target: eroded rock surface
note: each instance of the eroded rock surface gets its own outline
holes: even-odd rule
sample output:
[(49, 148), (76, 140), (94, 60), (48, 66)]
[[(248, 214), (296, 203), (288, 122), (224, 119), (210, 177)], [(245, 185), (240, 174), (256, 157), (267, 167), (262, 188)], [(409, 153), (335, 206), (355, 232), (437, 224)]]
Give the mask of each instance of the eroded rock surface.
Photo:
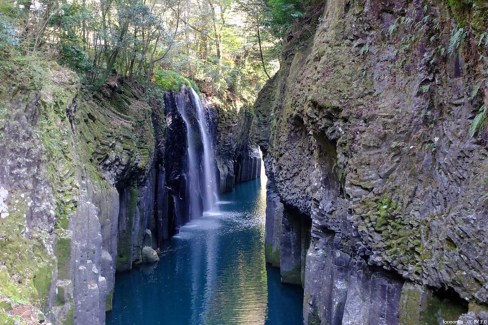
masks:
[[(421, 318), (424, 313), (435, 315), (439, 319), (427, 321), (454, 320), (469, 308), (488, 305), (487, 265), (488, 198), (487, 193), (488, 158), (486, 126), (470, 137), (469, 129), (480, 107), (488, 101), (488, 86), (485, 76), (487, 48), (477, 44), (475, 35), (480, 35), (479, 25), (473, 26), (463, 43), (453, 48), (451, 36), (458, 32), (461, 24), (446, 3), (422, 1), (332, 1), (319, 3), (289, 36), (284, 47), (281, 70), (261, 91), (255, 107), (257, 118), (254, 129), (256, 140), (265, 154), (266, 171), (271, 183), (268, 187), (267, 238), (267, 259), (274, 265), (285, 256), (276, 256), (276, 222), (286, 228), (287, 222), (274, 220), (287, 214), (287, 205), (312, 219), (311, 242), (306, 256), (304, 313), (307, 324), (398, 324), (406, 306), (415, 306), (411, 312)], [(486, 22), (486, 7), (474, 6), (476, 12), (464, 13)], [(416, 303), (419, 294), (425, 302), (431, 294), (435, 290), (435, 303)], [(413, 282), (428, 292), (410, 295)], [(459, 307), (452, 315), (447, 311), (452, 303)]]
[[(157, 248), (189, 220), (188, 209), (185, 126), (175, 104), (175, 96), (182, 96), (189, 105), (191, 101), (187, 90), (178, 94), (154, 90), (150, 93), (139, 85), (121, 80), (112, 80), (100, 91), (82, 90), (75, 74), (54, 64), (47, 71), (51, 76), (33, 89), (16, 90), (13, 83), (11, 92), (0, 93), (0, 241), (2, 246), (0, 264), (0, 298), (5, 300), (0, 309), (9, 313), (22, 308), (43, 314), (39, 317), (57, 323), (104, 324), (106, 309), (110, 311), (116, 271), (128, 271), (137, 263), (158, 262)], [(247, 149), (248, 127), (242, 130), (221, 124), (222, 130), (236, 132), (244, 138), (242, 147)], [(221, 187), (228, 189), (242, 179), (232, 170), (226, 177), (229, 184)], [(245, 167), (248, 179), (258, 176), (252, 169)], [(234, 163), (238, 150), (225, 157)], [(208, 111), (216, 122), (218, 116), (216, 109)], [(261, 161), (250, 153), (242, 159)], [(236, 123), (246, 124), (236, 117)], [(223, 139), (232, 137), (220, 134)]]

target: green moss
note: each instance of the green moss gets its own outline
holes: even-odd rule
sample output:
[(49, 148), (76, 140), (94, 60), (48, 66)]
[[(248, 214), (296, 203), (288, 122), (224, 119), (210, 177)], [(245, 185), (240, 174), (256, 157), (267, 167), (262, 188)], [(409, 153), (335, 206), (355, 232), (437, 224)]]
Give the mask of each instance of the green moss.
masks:
[(5, 313), (4, 314), (0, 308), (0, 324), (5, 325), (14, 325), (16, 323), (14, 319), (9, 315)]
[(116, 93), (109, 100), (102, 94), (83, 93), (78, 103), (75, 124), (80, 147), (78, 153), (91, 182), (98, 192), (110, 192), (111, 186), (103, 176), (101, 166), (113, 163), (119, 159), (123, 164), (133, 166), (131, 170), (134, 174), (134, 178), (142, 177), (147, 173), (154, 154), (154, 132), (151, 121), (152, 108), (145, 101), (137, 100), (144, 95), (137, 92), (128, 84), (120, 84), (121, 91)]
[(70, 308), (67, 314), (66, 320), (65, 320), (64, 324), (67, 325), (74, 325), (74, 310), (73, 303), (71, 300), (70, 304)]
[(447, 0), (450, 9), (460, 28), (461, 27), (471, 26), (475, 32), (476, 31), (480, 33), (486, 32), (486, 27), (488, 24), (488, 9), (485, 0)]
[(416, 286), (409, 284), (405, 284), (401, 294), (400, 307), (400, 324), (407, 325), (415, 325), (419, 324), (420, 319), (421, 297), (421, 290)]
[(23, 198), (12, 193), (9, 209), (10, 216), (0, 221), (0, 246), (1, 244), (0, 256), (3, 266), (0, 272), (0, 300), (10, 305), (19, 304), (25, 304), (35, 306), (40, 303), (45, 303), (49, 286), (52, 267), (52, 260), (48, 255), (46, 249), (43, 244), (42, 234), (35, 233), (31, 238), (27, 238), (23, 235), (28, 207), (27, 202)]
[(409, 325), (424, 324), (429, 325), (433, 325), (442, 323), (442, 320), (449, 321), (457, 320), (461, 314), (465, 313), (467, 310), (466, 306), (462, 303), (461, 304), (447, 299), (442, 299), (435, 295), (427, 288), (408, 283), (403, 286), (400, 303), (400, 324)]
[(57, 258), (58, 276), (59, 279), (70, 279), (70, 275), (69, 273), (70, 267), (71, 245), (71, 238), (67, 237), (58, 237), (55, 254)]
[(111, 311), (113, 307), (113, 290), (112, 290), (107, 294), (105, 304), (105, 310), (107, 311)]
[(198, 86), (192, 81), (184, 77), (178, 73), (174, 71), (168, 70), (157, 70), (155, 74), (155, 84), (160, 87), (164, 90), (175, 91), (179, 91), (182, 86), (190, 87), (194, 89), (195, 91), (199, 92)]
[(388, 197), (384, 196), (378, 201), (377, 207), (378, 212), (375, 225), (375, 230), (379, 232), (386, 230), (386, 226), (391, 223), (393, 223), (393, 214), (398, 207), (398, 204)]
[(321, 323), (321, 321), (319, 315), (318, 309), (314, 303), (312, 310), (312, 311), (308, 316), (308, 325), (320, 325)]
[(468, 306), (468, 310), (477, 314), (478, 314), (481, 312), (483, 312), (488, 313), (488, 306), (479, 305), (473, 302), (470, 302)]
[(280, 265), (280, 250), (278, 249), (274, 250), (272, 245), (270, 244), (265, 244), (265, 250), (266, 262), (271, 263), (271, 265), (275, 267), (279, 267)]
[(23, 304), (28, 303), (29, 297), (30, 299), (29, 287), (20, 286), (12, 280), (8, 273), (3, 270), (0, 270), (0, 297), (5, 298), (4, 303), (7, 303), (4, 307), (6, 309), (13, 304)]
[(42, 305), (45, 306), (47, 303), (49, 292), (50, 287), (52, 279), (52, 266), (44, 266), (37, 270), (37, 271), (33, 278), (33, 282), (36, 289)]
[(137, 207), (137, 203), (139, 194), (137, 187), (131, 187), (129, 194), (128, 211), (126, 229), (119, 231), (117, 262), (117, 270), (123, 269), (128, 266), (131, 261), (132, 251), (132, 235), (131, 231), (133, 227), (134, 219)]
[(453, 250), (457, 249), (457, 245), (449, 238), (448, 237), (445, 241), (445, 245), (444, 247), (449, 250)]
[(425, 307), (421, 314), (421, 324), (440, 324), (443, 320), (450, 321), (456, 320), (464, 313), (468, 311), (465, 306), (457, 304), (447, 299), (441, 299), (433, 295), (428, 294), (426, 298)]
[(56, 304), (57, 306), (61, 306), (65, 304), (66, 302), (65, 297), (66, 293), (65, 288), (64, 286), (57, 286), (56, 291)]
[(299, 264), (289, 271), (285, 271), (281, 270), (281, 276), (282, 282), (287, 283), (293, 284), (302, 285), (301, 278), (301, 265)]

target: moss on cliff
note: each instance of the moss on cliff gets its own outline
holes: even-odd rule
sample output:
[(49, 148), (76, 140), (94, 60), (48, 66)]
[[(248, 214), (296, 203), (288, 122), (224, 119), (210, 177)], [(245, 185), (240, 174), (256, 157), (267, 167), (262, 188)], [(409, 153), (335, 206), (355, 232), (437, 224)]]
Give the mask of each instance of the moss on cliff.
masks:
[(273, 246), (274, 245), (266, 243), (268, 244), (265, 244), (265, 249), (266, 261), (276, 267), (279, 267), (280, 265), (280, 249), (279, 249), (274, 250), (273, 247)]
[(164, 90), (171, 91), (179, 91), (183, 85), (187, 87), (192, 88), (199, 93), (199, 89), (195, 82), (181, 75), (175, 71), (158, 69), (155, 73), (155, 84), (160, 87)]
[(447, 0), (447, 2), (455, 19), (461, 27), (470, 26), (478, 33), (487, 33), (486, 27), (488, 26), (488, 6), (485, 0)]
[[(399, 273), (405, 278), (435, 287), (452, 286), (463, 298), (487, 301), (486, 277), (478, 260), (486, 261), (486, 243), (478, 240), (486, 230), (485, 200), (480, 192), (486, 192), (482, 179), (487, 165), (479, 162), (486, 160), (486, 132), (472, 140), (468, 139), (468, 129), (484, 98), (482, 94), (473, 99), (468, 96), (474, 85), (485, 78), (486, 63), (479, 56), (487, 50), (478, 46), (480, 33), (486, 33), (486, 1), (453, 1), (406, 1), (399, 6), (391, 2), (372, 2), (360, 9), (357, 2), (345, 4), (339, 1), (327, 2), (312, 43), (299, 35), (304, 26), (296, 26), (285, 43), (280, 72), (263, 88), (256, 103), (257, 135), (267, 155), (267, 172), (273, 175), (275, 184), (283, 200), (298, 208), (311, 200), (315, 231), (318, 237), (329, 231), (339, 232), (345, 246), (340, 248), (360, 255), (371, 263)], [(328, 166), (315, 158), (320, 156), (319, 137), (324, 137), (336, 146), (337, 160), (343, 185), (338, 191), (327, 173)], [(343, 229), (358, 229), (360, 240)], [(301, 157), (315, 157), (310, 167)], [(363, 245), (365, 250), (357, 252), (355, 247)], [(311, 195), (298, 197), (295, 191)], [(296, 172), (306, 168), (302, 176)], [(467, 25), (462, 29), (462, 18)], [(460, 16), (453, 18), (455, 10)]]
[(69, 275), (70, 267), (71, 245), (71, 239), (69, 236), (63, 237), (59, 236), (57, 240), (55, 254), (57, 258), (58, 278), (61, 279), (70, 279), (70, 273)]
[[(77, 80), (73, 73), (38, 57), (11, 57), (0, 64), (0, 78), (9, 82), (0, 83), (0, 132), (6, 152), (19, 150), (20, 159), (26, 159), (23, 163), (27, 167), (14, 177), (25, 178), (25, 183), (11, 187), (7, 203), (9, 215), (1, 220), (0, 240), (3, 241), (1, 265), (4, 278), (0, 285), (0, 298), (8, 302), (3, 311), (15, 314), (18, 308), (26, 308), (32, 310), (45, 307), (47, 303), (54, 269), (54, 259), (52, 255), (53, 237), (49, 230), (51, 219), (56, 220), (66, 228), (66, 220), (76, 192), (69, 188), (64, 192), (59, 190), (71, 177), (63, 172), (66, 162), (71, 170), (70, 140), (66, 125), (65, 108), (75, 96)], [(50, 202), (40, 209), (32, 210), (33, 200), (41, 199), (42, 195), (48, 195), (53, 189), (57, 211), (49, 211)], [(28, 191), (29, 187), (39, 184), (48, 193), (37, 193), (31, 196)], [(19, 139), (12, 141), (11, 134), (6, 134), (6, 128), (11, 131), (17, 128), (19, 132)], [(42, 157), (37, 169), (29, 170), (30, 165), (35, 157)], [(17, 290), (10, 290), (11, 286), (15, 286)], [(21, 323), (30, 321), (23, 319)]]
[(138, 197), (139, 193), (137, 187), (132, 187), (129, 191), (129, 201), (127, 214), (127, 218), (122, 222), (125, 222), (125, 229), (119, 229), (118, 245), (117, 258), (117, 270), (123, 270), (131, 267), (132, 261), (132, 230), (134, 222), (136, 212), (137, 208)]
[[(115, 185), (128, 186), (133, 183), (135, 187), (146, 177), (152, 165), (156, 145), (152, 120), (153, 108), (149, 104), (157, 96), (162, 96), (161, 86), (149, 88), (119, 80), (106, 85), (99, 91), (82, 89), (77, 76), (71, 71), (37, 56), (17, 56), (13, 53), (0, 63), (0, 107), (0, 150), (12, 155), (1, 159), (8, 159), (17, 170), (15, 175), (7, 174), (15, 169), (7, 170), (5, 177), (14, 179), (8, 189), (7, 212), (1, 211), (0, 226), (0, 302), (0, 313), (11, 321), (18, 306), (26, 306), (38, 311), (54, 304), (61, 317), (73, 319), (72, 282), (59, 280), (72, 280), (71, 267), (72, 236), (73, 232), (71, 218), (77, 211), (80, 199), (84, 194), (97, 206), (102, 227), (110, 226), (116, 212)], [(53, 279), (57, 286), (58, 294), (51, 298), (52, 287)], [(164, 126), (164, 118), (159, 116), (160, 127)], [(135, 204), (131, 204), (131, 217), (135, 212)], [(71, 314), (67, 313), (66, 303), (71, 305)], [(105, 248), (113, 254), (110, 243)], [(107, 306), (110, 305), (111, 293), (107, 298)], [(185, 85), (192, 86), (191, 82), (185, 79)]]
[(0, 313), (9, 314), (17, 306), (29, 306), (35, 310), (42, 307), (46, 304), (52, 276), (53, 260), (44, 247), (44, 242), (48, 240), (46, 234), (39, 233), (35, 233), (30, 236), (26, 236), (24, 228), (26, 223), (27, 203), (19, 196), (14, 196), (10, 199), (19, 203), (10, 205), (10, 215), (0, 221), (0, 241), (2, 245), (0, 269), (0, 301), (2, 301), (2, 305), (0, 305)]
[(445, 321), (454, 321), (458, 319), (460, 315), (467, 311), (465, 304), (450, 300), (446, 298), (442, 298), (437, 296), (428, 289), (422, 287), (411, 283), (406, 283), (402, 290), (400, 305), (400, 324), (407, 325), (412, 325), (423, 324), (430, 325), (439, 324)]

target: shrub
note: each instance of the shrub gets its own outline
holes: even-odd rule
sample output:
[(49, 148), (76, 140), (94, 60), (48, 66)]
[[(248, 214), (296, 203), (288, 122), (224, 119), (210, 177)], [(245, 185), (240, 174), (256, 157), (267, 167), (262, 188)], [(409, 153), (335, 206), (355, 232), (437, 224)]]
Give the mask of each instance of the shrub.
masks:
[(92, 67), (92, 65), (87, 54), (81, 49), (79, 45), (74, 42), (66, 41), (61, 43), (60, 50), (60, 64), (68, 66), (76, 70), (81, 72), (85, 72), (89, 71)]

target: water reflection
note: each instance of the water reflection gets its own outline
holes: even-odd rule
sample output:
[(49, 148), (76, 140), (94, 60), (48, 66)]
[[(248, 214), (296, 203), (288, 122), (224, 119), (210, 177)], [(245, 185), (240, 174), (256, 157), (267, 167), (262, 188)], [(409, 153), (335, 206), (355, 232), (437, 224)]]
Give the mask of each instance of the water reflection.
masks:
[(265, 189), (261, 180), (239, 185), (235, 191), (221, 197), (220, 214), (209, 213), (182, 228), (180, 234), (164, 247), (164, 253), (157, 267), (143, 267), (117, 276), (113, 312), (108, 314), (107, 324), (273, 324), (302, 324), (302, 291), (298, 288), (281, 285), (278, 271), (266, 269), (264, 254), (264, 239)]

